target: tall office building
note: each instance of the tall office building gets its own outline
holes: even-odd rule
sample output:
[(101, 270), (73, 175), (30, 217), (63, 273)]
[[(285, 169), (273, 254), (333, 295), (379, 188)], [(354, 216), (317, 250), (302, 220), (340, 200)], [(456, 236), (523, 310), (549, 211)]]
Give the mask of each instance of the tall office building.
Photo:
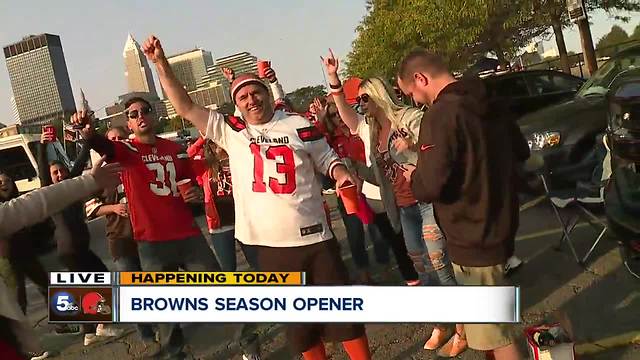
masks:
[(20, 117), (15, 99), (15, 98), (13, 95), (10, 99), (10, 100), (12, 111), (13, 118), (16, 123), (18, 124), (22, 123), (20, 121)]
[(125, 75), (127, 82), (127, 88), (129, 92), (147, 92), (157, 96), (157, 94), (153, 78), (148, 62), (139, 45), (132, 36), (133, 35), (129, 34), (123, 51), (123, 55), (125, 66)]
[(4, 47), (4, 53), (18, 116), (23, 128), (37, 128), (56, 119), (67, 119), (75, 110), (75, 104), (61, 42), (58, 35), (46, 34), (30, 35), (17, 42)]
[(214, 65), (214, 61), (211, 52), (198, 48), (167, 57), (167, 59), (176, 77), (183, 85), (187, 91), (193, 91), (201, 84), (203, 79), (207, 74), (207, 68)]
[(212, 82), (227, 83), (227, 82), (222, 73), (221, 68), (226, 67), (231, 68), (237, 74), (250, 73), (257, 74), (257, 57), (254, 56), (247, 52), (243, 52), (216, 59), (214, 65), (207, 68), (207, 75), (202, 79), (202, 83), (204, 84)]
[[(193, 102), (204, 107), (216, 110), (223, 106), (226, 103), (230, 103), (231, 101), (228, 86), (217, 82), (211, 82), (188, 93)], [(170, 117), (176, 116), (177, 114), (173, 106), (168, 99), (163, 100), (166, 107), (167, 116)]]

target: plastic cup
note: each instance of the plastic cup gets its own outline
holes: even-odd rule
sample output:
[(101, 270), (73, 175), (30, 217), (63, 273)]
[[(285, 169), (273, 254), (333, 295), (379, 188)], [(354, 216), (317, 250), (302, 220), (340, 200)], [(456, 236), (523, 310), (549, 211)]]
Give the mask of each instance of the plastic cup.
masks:
[(359, 207), (358, 191), (356, 185), (350, 184), (339, 188), (339, 194), (341, 198), (345, 208), (347, 214), (357, 214)]
[(51, 141), (56, 141), (57, 137), (56, 130), (54, 126), (52, 125), (44, 125), (42, 128), (42, 132), (51, 136)]
[(191, 179), (184, 179), (179, 181), (176, 183), (179, 191), (182, 196), (185, 197), (186, 192), (193, 187), (193, 182), (192, 184)]
[(266, 78), (266, 74), (265, 73), (267, 69), (271, 67), (271, 63), (270, 61), (262, 60), (257, 62), (258, 76), (261, 78)]

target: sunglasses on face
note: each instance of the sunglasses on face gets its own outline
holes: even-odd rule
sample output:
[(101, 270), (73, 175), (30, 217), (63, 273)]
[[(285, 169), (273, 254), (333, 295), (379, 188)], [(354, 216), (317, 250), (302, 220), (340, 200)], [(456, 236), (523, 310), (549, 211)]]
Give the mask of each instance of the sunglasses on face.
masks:
[(127, 115), (129, 119), (136, 119), (140, 117), (142, 115), (147, 115), (151, 113), (152, 112), (152, 108), (150, 107), (143, 107), (143, 108), (138, 111), (139, 110), (135, 110), (127, 111)]
[(363, 94), (361, 95), (356, 97), (356, 101), (358, 104), (362, 101), (364, 103), (368, 103), (369, 99), (369, 95), (367, 94)]

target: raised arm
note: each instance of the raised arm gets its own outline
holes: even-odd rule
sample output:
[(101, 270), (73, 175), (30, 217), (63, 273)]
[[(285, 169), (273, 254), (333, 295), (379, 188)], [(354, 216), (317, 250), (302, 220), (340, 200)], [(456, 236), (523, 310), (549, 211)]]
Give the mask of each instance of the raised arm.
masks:
[(273, 95), (273, 100), (276, 101), (284, 99), (285, 95), (283, 89), (278, 80), (276, 74), (275, 70), (269, 67), (265, 71), (265, 75), (269, 82), (270, 87)]
[(37, 163), (38, 167), (38, 173), (41, 184), (41, 188), (52, 184), (52, 181), (49, 169), (48, 161), (47, 156), (47, 139), (45, 139), (45, 134), (43, 133), (41, 141), (38, 145)]
[(142, 49), (148, 59), (154, 63), (162, 86), (166, 95), (175, 109), (178, 115), (189, 121), (200, 131), (204, 133), (207, 127), (207, 122), (210, 110), (194, 103), (191, 99), (181, 83), (175, 76), (168, 62), (159, 39), (154, 36), (150, 36), (142, 45)]
[(82, 148), (70, 172), (70, 177), (75, 177), (81, 175), (85, 167), (90, 156), (90, 151), (91, 149), (89, 145), (85, 143)]
[(347, 102), (342, 89), (342, 84), (339, 78), (338, 73), (339, 61), (333, 54), (331, 49), (327, 58), (321, 58), (326, 70), (331, 92), (340, 116), (342, 120), (354, 134), (356, 132), (360, 121), (357, 113)]
[(60, 211), (73, 203), (89, 196), (101, 188), (117, 185), (120, 179), (118, 174), (122, 169), (116, 164), (103, 165), (104, 159), (94, 165), (92, 173), (72, 179), (65, 180), (53, 185), (40, 188), (7, 202), (0, 204), (0, 238), (4, 238), (25, 227), (41, 222), (51, 215)]

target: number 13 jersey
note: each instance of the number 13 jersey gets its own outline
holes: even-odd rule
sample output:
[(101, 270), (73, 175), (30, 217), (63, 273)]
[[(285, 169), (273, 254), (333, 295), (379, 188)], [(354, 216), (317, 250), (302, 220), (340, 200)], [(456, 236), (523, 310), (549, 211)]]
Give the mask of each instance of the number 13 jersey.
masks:
[(277, 111), (267, 124), (251, 125), (236, 117), (228, 117), (211, 110), (208, 122), (206, 136), (225, 149), (229, 155), (236, 214), (235, 237), (244, 244), (274, 247), (293, 247), (309, 245), (330, 239), (334, 236), (329, 228), (324, 210), (320, 184), (316, 173), (329, 174), (335, 165), (340, 164), (339, 159), (316, 128), (306, 119), (298, 115)]

